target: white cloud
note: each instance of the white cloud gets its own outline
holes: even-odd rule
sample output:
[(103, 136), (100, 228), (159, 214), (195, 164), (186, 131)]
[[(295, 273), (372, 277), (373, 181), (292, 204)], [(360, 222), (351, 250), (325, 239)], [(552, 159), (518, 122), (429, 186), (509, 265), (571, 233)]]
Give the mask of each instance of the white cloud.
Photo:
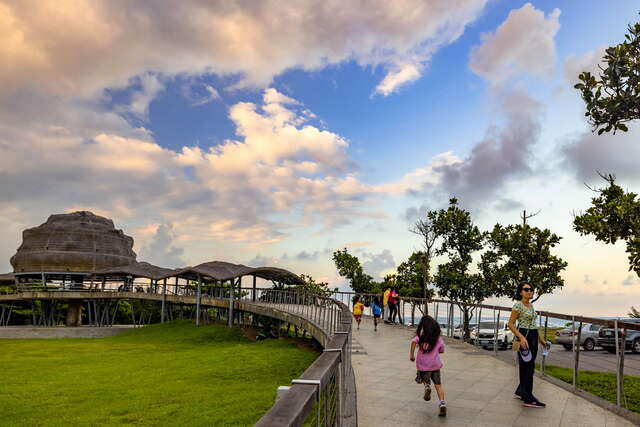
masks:
[(640, 131), (640, 124), (630, 123), (628, 132), (622, 132), (599, 135), (588, 130), (569, 138), (569, 142), (562, 147), (562, 154), (567, 165), (574, 170), (579, 181), (593, 183), (599, 180), (597, 172), (616, 175), (620, 183), (640, 182), (640, 171), (637, 160), (640, 156), (640, 147), (638, 143), (637, 136)]
[(401, 87), (413, 82), (422, 76), (423, 65), (420, 63), (403, 63), (392, 69), (388, 73), (375, 89), (375, 92), (384, 96), (387, 96), (394, 92)]
[(560, 9), (554, 9), (546, 18), (543, 11), (537, 10), (531, 3), (527, 3), (519, 9), (512, 10), (504, 22), (492, 33), (487, 33), (482, 36), (482, 44), (472, 49), (469, 67), (477, 74), (495, 84), (499, 84), (514, 76), (527, 73), (544, 76), (548, 76), (552, 74), (556, 56), (554, 38), (560, 27), (559, 21)]
[(155, 233), (149, 242), (140, 252), (138, 259), (140, 261), (146, 261), (156, 265), (168, 268), (173, 268), (184, 267), (186, 263), (183, 258), (184, 253), (184, 249), (173, 245), (175, 238), (172, 224), (160, 224), (157, 228)]
[(597, 66), (602, 65), (602, 59), (605, 53), (606, 45), (597, 49), (588, 52), (581, 56), (571, 55), (567, 56), (564, 65), (564, 76), (567, 81), (573, 85), (579, 82), (578, 77), (581, 72), (589, 72), (596, 77), (600, 75), (600, 70)]
[(237, 86), (267, 86), (275, 75), (292, 68), (318, 70), (328, 65), (353, 60), (363, 66), (382, 66), (398, 79), (397, 64), (409, 58), (418, 58), (422, 64), (440, 47), (457, 39), (468, 24), (476, 19), (488, 0), (421, 0), (354, 2), (334, 0), (317, 0), (291, 3), (274, 0), (259, 2), (237, 2), (186, 0), (178, 3), (166, 1), (150, 3), (119, 0), (26, 0), (22, 1), (0, 0), (0, 32), (3, 42), (0, 46), (0, 88), (37, 87), (58, 94), (86, 94), (98, 92), (106, 87), (125, 86), (130, 78), (149, 72), (161, 73), (168, 76), (184, 73), (190, 75), (209, 73), (240, 76)]

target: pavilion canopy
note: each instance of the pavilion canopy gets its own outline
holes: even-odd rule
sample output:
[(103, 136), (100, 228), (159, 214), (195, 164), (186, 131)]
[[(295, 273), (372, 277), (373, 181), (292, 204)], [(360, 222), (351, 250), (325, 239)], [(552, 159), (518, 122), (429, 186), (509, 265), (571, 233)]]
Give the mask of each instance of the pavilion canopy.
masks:
[(7, 273), (5, 274), (0, 274), (0, 284), (14, 284), (15, 282), (15, 277), (13, 273)]
[(172, 277), (180, 277), (193, 280), (196, 280), (199, 275), (206, 280), (224, 281), (238, 278), (239, 277), (250, 275), (264, 279), (290, 285), (303, 283), (302, 279), (293, 273), (283, 269), (272, 267), (262, 267), (254, 268), (239, 264), (235, 264), (219, 261), (211, 261), (192, 267), (187, 267), (175, 270), (171, 273), (161, 278)]
[(156, 280), (168, 277), (172, 277), (176, 275), (174, 270), (156, 266), (146, 262), (135, 262), (135, 263), (125, 266), (107, 268), (96, 271), (91, 277), (119, 277), (126, 276), (147, 278), (152, 280)]

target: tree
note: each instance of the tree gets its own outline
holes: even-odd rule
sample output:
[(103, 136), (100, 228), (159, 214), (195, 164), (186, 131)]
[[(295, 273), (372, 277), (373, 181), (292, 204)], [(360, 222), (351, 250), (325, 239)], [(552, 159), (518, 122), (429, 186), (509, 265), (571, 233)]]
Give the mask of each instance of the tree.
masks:
[(525, 223), (521, 224), (504, 226), (496, 224), (491, 232), (487, 234), (487, 241), (489, 248), (482, 256), (479, 266), (484, 278), (495, 291), (496, 296), (502, 296), (513, 297), (518, 283), (524, 280), (530, 281), (536, 288), (536, 296), (533, 301), (537, 300), (543, 295), (563, 286), (565, 282), (559, 274), (569, 265), (560, 258), (551, 254), (551, 250), (560, 242), (561, 238), (547, 229), (542, 230), (536, 227), (532, 227)]
[[(403, 262), (397, 267), (396, 284), (398, 291), (401, 296), (431, 299), (434, 295), (434, 291), (426, 286), (432, 281), (428, 270), (424, 268), (429, 265), (425, 261), (426, 256), (424, 252), (419, 251), (413, 253), (408, 260)], [(416, 305), (423, 315), (427, 314), (423, 307), (414, 302), (411, 302), (412, 315), (414, 317)]]
[(633, 305), (630, 309), (630, 311), (628, 314), (630, 317), (635, 318), (640, 318), (640, 311), (638, 311)]
[(474, 225), (469, 212), (459, 207), (457, 199), (451, 198), (448, 210), (431, 211), (427, 213), (427, 217), (432, 221), (435, 233), (441, 245), (435, 250), (435, 255), (445, 255), (449, 256), (449, 262), (439, 265), (435, 280), (435, 285), (438, 290), (439, 295), (454, 301), (462, 312), (463, 316), (464, 339), (469, 340), (469, 320), (474, 310), (471, 306), (479, 303), (493, 294), (493, 290), (483, 282), (481, 275), (469, 272), (473, 259), (473, 254), (483, 248), (484, 234)]
[(593, 127), (594, 131), (599, 128), (598, 134), (620, 130), (625, 132), (629, 129), (624, 123), (640, 118), (640, 23), (628, 26), (628, 32), (625, 36), (625, 41), (617, 45), (607, 48), (602, 61), (606, 63), (606, 67), (599, 66), (601, 72), (598, 79), (589, 72), (582, 72), (579, 76), (580, 83), (573, 86), (579, 90), (586, 105), (586, 115)]
[(346, 248), (333, 252), (333, 260), (338, 270), (339, 275), (346, 278), (350, 281), (350, 285), (353, 291), (357, 293), (370, 293), (374, 291), (376, 287), (372, 277), (364, 272), (359, 260), (356, 256), (349, 254)]
[(582, 214), (574, 217), (573, 228), (582, 235), (593, 235), (597, 241), (602, 241), (608, 244), (614, 244), (619, 240), (625, 241), (630, 266), (629, 270), (640, 276), (640, 201), (635, 193), (625, 191), (615, 183), (615, 175), (599, 175), (608, 182), (608, 186), (600, 189), (591, 189), (599, 195), (591, 199), (591, 206)]
[(415, 234), (420, 236), (422, 240), (423, 251), (412, 254), (415, 258), (414, 263), (417, 259), (421, 268), (422, 286), (422, 298), (431, 298), (433, 293), (426, 287), (431, 283), (432, 279), (430, 272), (432, 258), (434, 254), (437, 237), (433, 221), (428, 217), (418, 219), (410, 231)]
[(333, 291), (327, 286), (329, 286), (327, 282), (316, 282), (312, 276), (304, 274), (301, 274), (300, 276), (304, 283), (300, 284), (294, 286), (289, 288), (290, 289), (314, 295), (322, 296), (327, 297), (331, 295)]

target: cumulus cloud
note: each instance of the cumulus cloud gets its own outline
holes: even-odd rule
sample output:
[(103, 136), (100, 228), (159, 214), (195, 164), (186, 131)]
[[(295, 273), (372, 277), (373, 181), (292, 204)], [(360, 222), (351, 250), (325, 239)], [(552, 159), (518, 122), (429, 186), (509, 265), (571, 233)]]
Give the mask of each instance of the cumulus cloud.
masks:
[(531, 3), (527, 3), (519, 9), (512, 10), (504, 22), (492, 33), (487, 33), (482, 36), (482, 43), (472, 50), (470, 58), (470, 68), (477, 74), (495, 84), (499, 84), (514, 76), (529, 73), (537, 75), (547, 76), (552, 74), (556, 56), (554, 38), (560, 27), (559, 21), (560, 9), (554, 9), (546, 18), (543, 11), (537, 10)]
[(603, 56), (604, 56), (606, 47), (604, 46), (588, 52), (581, 56), (571, 55), (567, 56), (564, 65), (564, 76), (567, 82), (571, 83), (572, 85), (578, 83), (578, 77), (581, 72), (589, 72), (593, 75), (598, 76), (601, 72), (598, 66), (601, 65)]
[(148, 244), (144, 246), (140, 253), (139, 260), (146, 261), (159, 266), (171, 268), (185, 267), (186, 263), (183, 258), (184, 253), (184, 249), (173, 245), (175, 239), (172, 224), (160, 224)]
[(385, 90), (394, 90), (393, 81), (404, 83), (419, 77), (419, 65), (413, 71), (397, 66), (408, 58), (419, 58), (421, 62), (427, 61), (436, 49), (456, 40), (462, 33), (466, 25), (475, 20), (488, 0), (445, 1), (441, 0), (407, 0), (402, 2), (318, 0), (292, 3), (273, 0), (261, 2), (235, 2), (187, 0), (179, 2), (162, 1), (153, 3), (118, 0), (28, 0), (17, 2), (2, 0), (0, 4), (0, 34), (3, 40), (0, 50), (0, 88), (35, 86), (57, 93), (90, 93), (109, 87), (124, 85), (131, 77), (151, 71), (169, 75), (213, 73), (238, 76), (238, 85), (267, 86), (275, 75), (292, 68), (315, 70), (352, 59), (363, 66), (381, 66), (389, 71)]
[(327, 227), (342, 224), (359, 215), (373, 215), (370, 209), (364, 209), (363, 203), (377, 194), (376, 190), (360, 182), (346, 151), (348, 142), (338, 134), (313, 126), (308, 120), (312, 115), (300, 102), (272, 89), (266, 89), (261, 103), (239, 103), (230, 107), (229, 116), (236, 128), (237, 137), (207, 150), (192, 146), (175, 151), (161, 147), (143, 130), (132, 129), (122, 118), (103, 111), (104, 122), (101, 127), (98, 113), (84, 111), (81, 104), (67, 103), (66, 114), (56, 114), (55, 109), (38, 105), (38, 95), (31, 102), (21, 101), (16, 103), (17, 112), (33, 106), (44, 113), (39, 122), (30, 117), (23, 117), (8, 108), (0, 107), (0, 117), (5, 125), (0, 127), (0, 201), (27, 213), (28, 220), (41, 221), (35, 215), (45, 205), (49, 211), (60, 212), (75, 207), (102, 212), (109, 217), (134, 218), (149, 212), (157, 213), (156, 223), (171, 223), (177, 240), (182, 242), (210, 240), (253, 245), (271, 244), (288, 236), (288, 229), (300, 222), (310, 224), (319, 220)]
[[(444, 193), (442, 200), (446, 200), (446, 196), (457, 196), (465, 206), (472, 206), (478, 203), (485, 203), (510, 179), (525, 176), (532, 171), (529, 165), (532, 158), (532, 147), (537, 142), (540, 131), (541, 106), (525, 92), (499, 92), (496, 98), (499, 110), (506, 116), (504, 124), (491, 126), (483, 139), (474, 145), (470, 152), (465, 158), (441, 164), (433, 168), (438, 179), (436, 183), (426, 181), (417, 188), (409, 191), (411, 195), (423, 198), (431, 198), (439, 193)], [(425, 208), (406, 210), (405, 217), (409, 220), (416, 218)]]
[(365, 272), (378, 279), (382, 279), (384, 275), (391, 273), (396, 266), (396, 263), (390, 250), (386, 249), (378, 253), (373, 253), (363, 252), (362, 257), (363, 261), (362, 265)]
[(576, 177), (580, 182), (592, 182), (598, 178), (597, 171), (604, 173), (612, 173), (622, 182), (640, 182), (640, 171), (636, 160), (640, 158), (640, 147), (637, 140), (637, 136), (640, 131), (640, 125), (632, 122), (629, 126), (629, 132), (621, 132), (614, 134), (597, 135), (589, 130), (569, 138), (569, 142), (562, 147), (565, 163), (571, 170), (575, 171)]

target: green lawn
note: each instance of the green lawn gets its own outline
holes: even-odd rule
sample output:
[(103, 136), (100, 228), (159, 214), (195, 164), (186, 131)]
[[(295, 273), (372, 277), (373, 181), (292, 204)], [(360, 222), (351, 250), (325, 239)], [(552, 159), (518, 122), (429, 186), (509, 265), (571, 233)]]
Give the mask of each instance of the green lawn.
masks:
[[(616, 403), (616, 374), (581, 370), (578, 376), (578, 388), (598, 396), (613, 403)], [(640, 377), (630, 376), (624, 376), (624, 390), (626, 397), (626, 402), (622, 404), (624, 408), (640, 413)], [(545, 374), (552, 376), (570, 384), (572, 383), (572, 369), (546, 365), (545, 368)]]
[(24, 340), (0, 340), (0, 425), (13, 425), (252, 425), (273, 405), (277, 386), (289, 384), (291, 379), (301, 374), (317, 357), (317, 353), (289, 340), (250, 341), (237, 329), (230, 330), (220, 324), (196, 328), (191, 322), (179, 321), (132, 330), (113, 337), (96, 339)]

